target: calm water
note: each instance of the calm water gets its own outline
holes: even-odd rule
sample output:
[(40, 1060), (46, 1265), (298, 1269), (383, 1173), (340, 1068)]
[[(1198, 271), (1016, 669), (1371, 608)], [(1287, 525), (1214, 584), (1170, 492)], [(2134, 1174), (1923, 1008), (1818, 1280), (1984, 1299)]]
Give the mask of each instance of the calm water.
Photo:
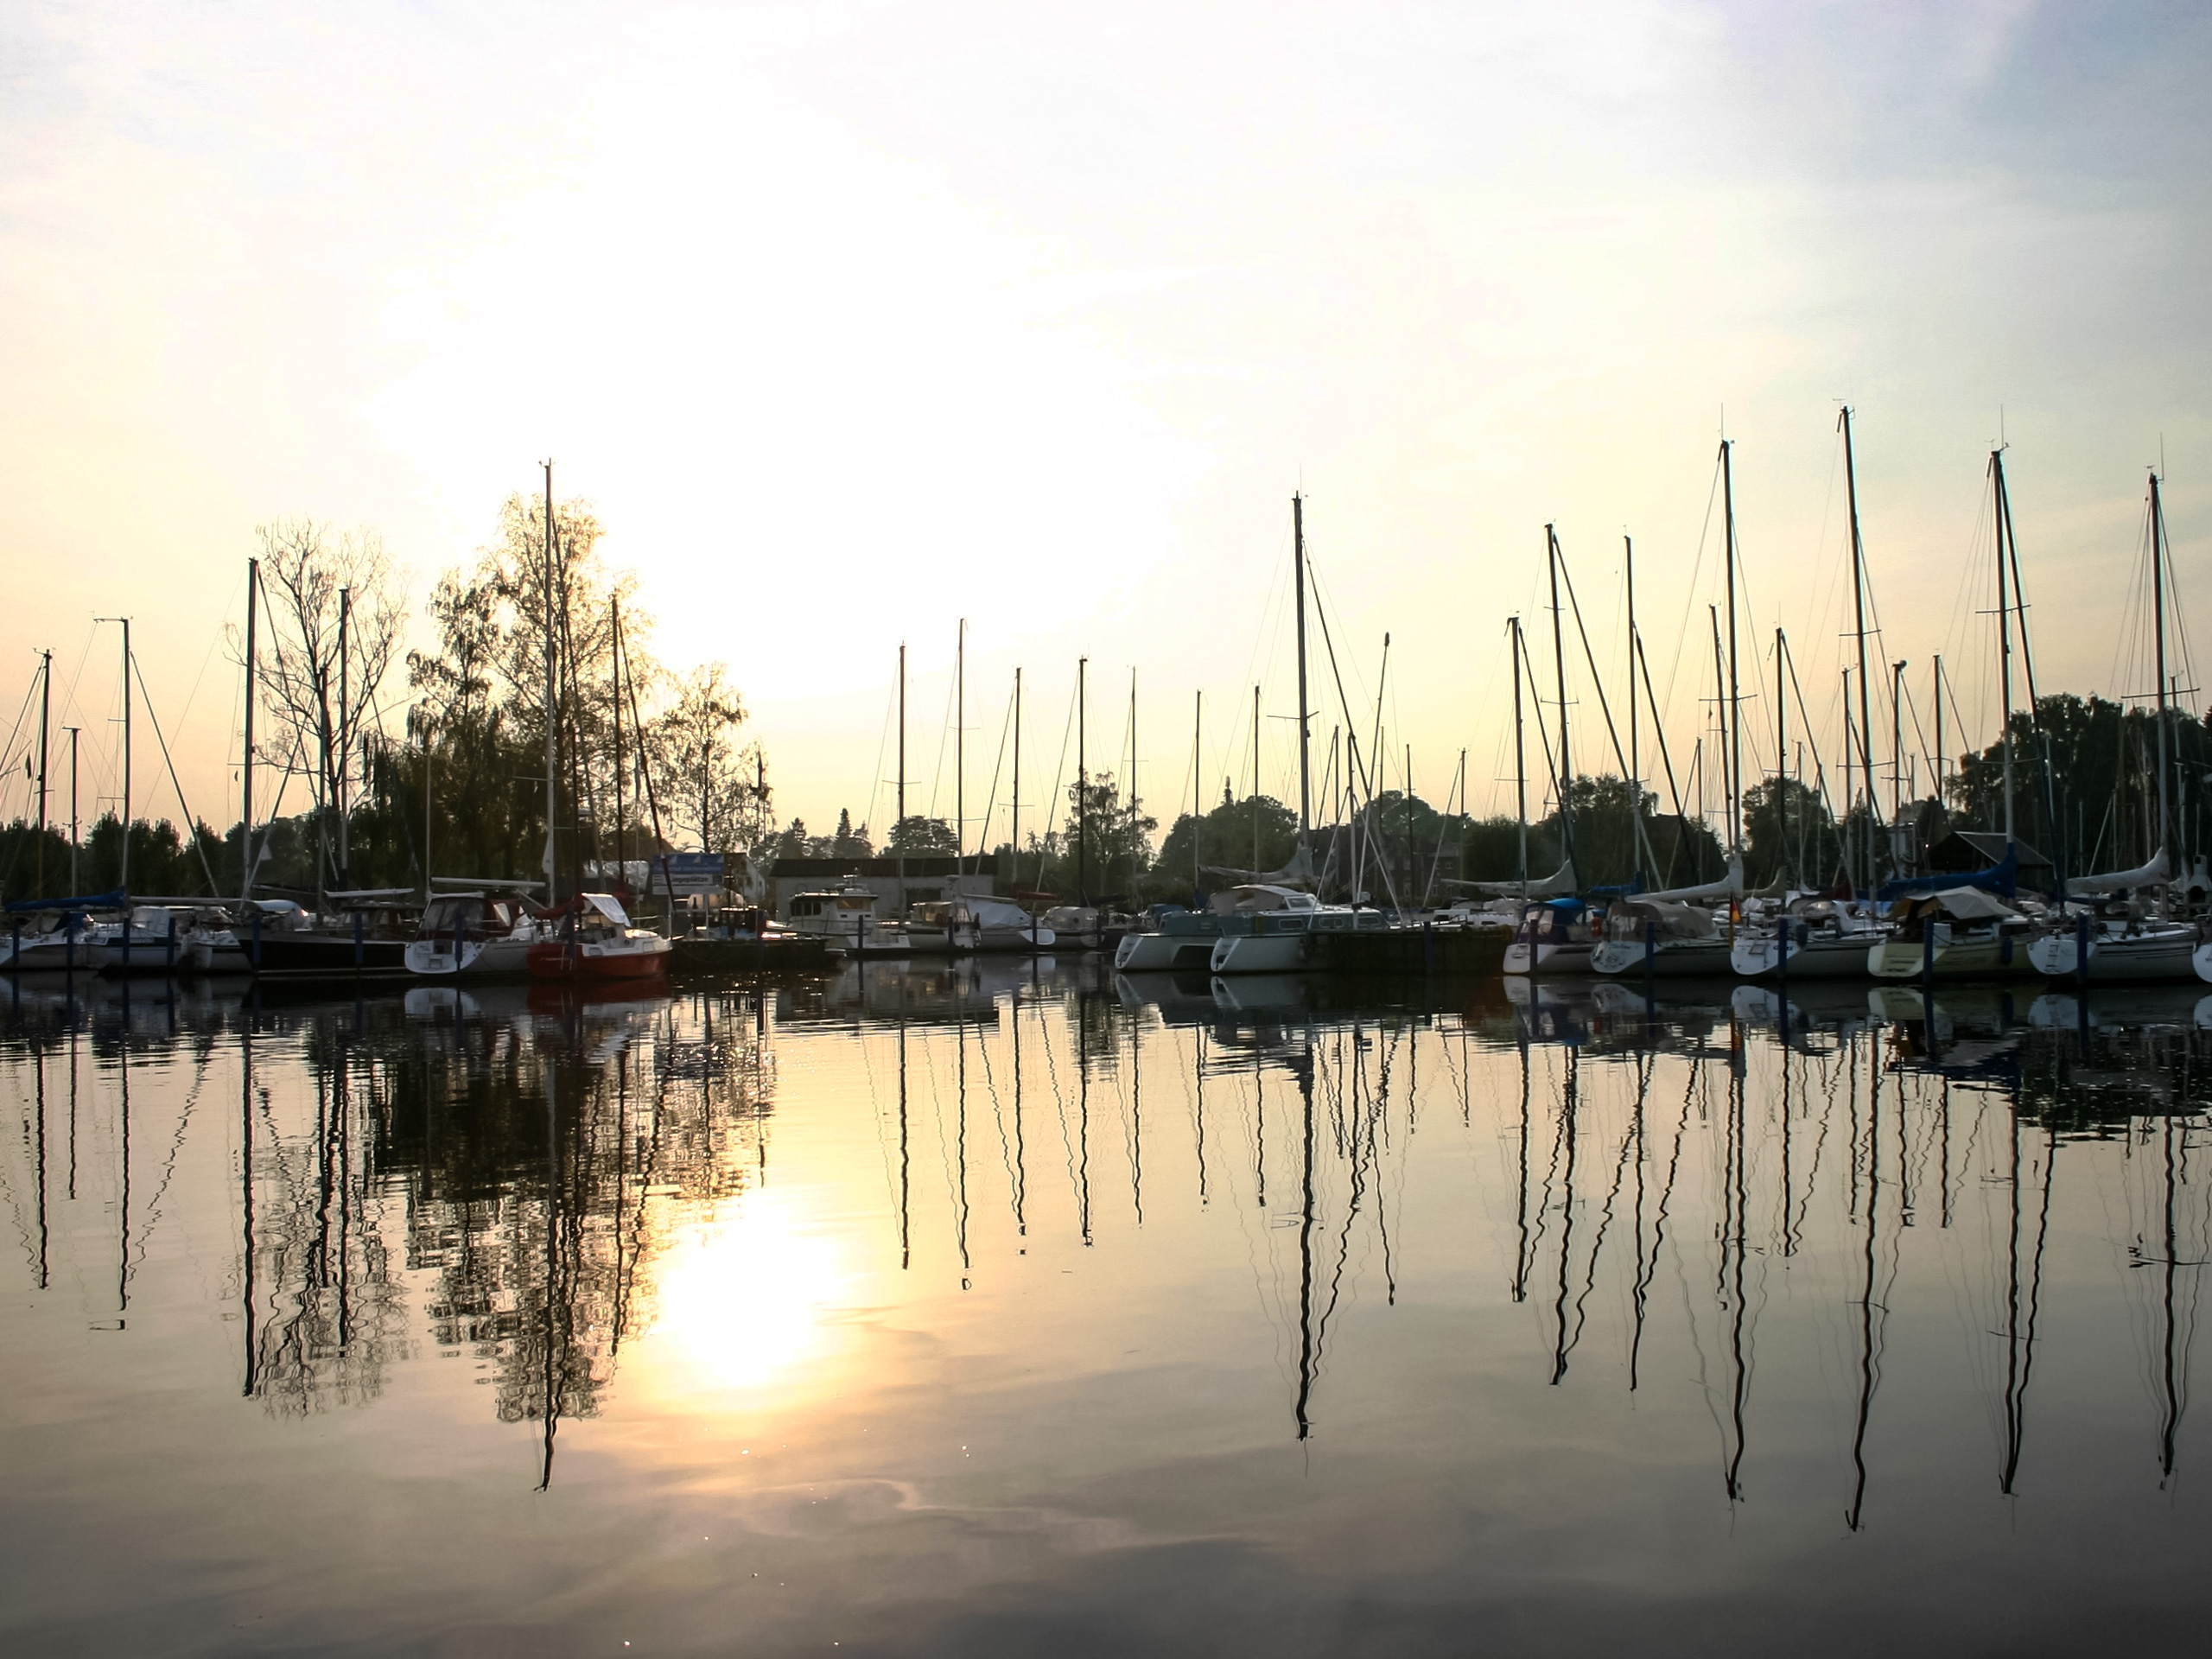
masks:
[(1646, 1003), (1621, 990), (1359, 992), (1291, 982), (1135, 987), (1071, 963), (956, 972), (875, 966), (827, 984), (574, 1007), (515, 989), (334, 1002), (1, 987), (0, 1313), (0, 1647), (11, 1653), (1117, 1653), (1738, 1652), (2200, 1650), (2212, 1425), (2190, 1412), (2201, 1284), (2212, 1249), (2208, 1059), (2194, 995), (1942, 999), (1844, 989), (1792, 1007), (1751, 990)]

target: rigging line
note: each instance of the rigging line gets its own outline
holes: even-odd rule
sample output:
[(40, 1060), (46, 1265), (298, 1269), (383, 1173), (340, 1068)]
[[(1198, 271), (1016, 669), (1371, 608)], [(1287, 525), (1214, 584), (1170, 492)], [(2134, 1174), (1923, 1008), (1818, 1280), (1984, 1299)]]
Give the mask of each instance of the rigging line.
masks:
[(1530, 677), (1531, 695), (1529, 698), (1539, 729), (1540, 746), (1544, 754), (1547, 777), (1551, 783), (1555, 803), (1560, 794), (1557, 765), (1541, 713), (1544, 699), (1535, 692), (1535, 670), (1529, 654), (1525, 628), (1520, 634), (1520, 648), (1523, 666)]
[[(1327, 622), (1326, 612), (1317, 582), (1312, 584), (1316, 615), (1320, 623), (1332, 679), (1338, 690), (1347, 733), (1356, 733), (1357, 723), (1351, 714), (1348, 698), (1334, 649), (1332, 632)], [(1361, 775), (1355, 782), (1356, 788), (1365, 784), (1367, 780), (1363, 767)], [(1311, 572), (1310, 556), (1307, 562), (1309, 575)], [(1351, 770), (1348, 755), (1347, 772)], [(1371, 788), (1367, 791), (1371, 799)]]
[[(197, 851), (207, 880), (210, 896), (219, 896), (220, 891), (208, 862), (205, 843), (199, 833), (199, 824), (193, 816), (186, 801), (154, 707), (154, 702), (143, 679), (143, 671), (134, 654), (130, 665), (137, 677), (149, 720), (153, 726), (173, 787), (177, 794), (180, 808), (186, 820), (185, 835)], [(127, 837), (129, 828), (127, 824), (124, 830)]]
[(1682, 620), (1676, 633), (1675, 655), (1669, 668), (1668, 696), (1664, 706), (1655, 702), (1654, 710), (1655, 721), (1663, 724), (1671, 708), (1673, 695), (1679, 675), (1684, 643), (1690, 636), (1690, 619), (1698, 599), (1698, 582), (1710, 533), (1714, 505), (1719, 498), (1722, 466), (1717, 456), (1713, 464), (1704, 519), (1700, 530), (1696, 556), (1687, 588)]
[(928, 816), (934, 819), (942, 779), (947, 739), (956, 723), (956, 701), (958, 691), (957, 673), (948, 680), (944, 713), (940, 729), (939, 745), (931, 779)]
[(1825, 770), (1818, 744), (1815, 725), (1808, 709), (1796, 670), (1794, 652), (1789, 652), (1785, 645), (1784, 660), (1799, 708), (1804, 741), (1811, 752), (1814, 760), (1816, 793), (1827, 810), (1832, 820), (1835, 817), (1834, 804), (1828, 793)]
[(1563, 550), (1558, 552), (1560, 569), (1566, 586), (1570, 607), (1575, 620), (1608, 734), (1624, 778), (1627, 777), (1628, 766), (1603, 688), (1603, 679), (1599, 671)]
[(1046, 828), (1041, 843), (1039, 884), (1043, 888), (1045, 863), (1060, 836), (1052, 827), (1052, 816), (1060, 805), (1060, 789), (1069, 744), (1073, 734), (1077, 710), (1077, 690), (1071, 689), (1060, 749), (1057, 759), (1052, 788), (1039, 808), (1045, 816)]
[[(1012, 722), (1014, 702), (1010, 694), (1002, 723), (1001, 744), (995, 761), (991, 784), (985, 798), (984, 817), (978, 840), (978, 857), (988, 848), (989, 828), (995, 809), (995, 791), (1001, 777)], [(1015, 857), (1019, 857), (1019, 849), (1014, 849)]]
[(1639, 631), (1631, 639), (1635, 656), (1641, 671), (1647, 702), (1655, 709), (1654, 735), (1659, 745), (1670, 796), (1677, 818), (1687, 821), (1665, 734), (1663, 721), (1657, 717), (1656, 701), (1653, 697), (1647, 655), (1644, 652)]
[[(898, 690), (895, 682), (890, 690), (879, 734), (879, 748), (870, 775), (873, 780), (870, 792), (866, 804), (864, 823), (877, 821), (877, 807), (885, 785), (883, 772), (885, 753), (889, 743), (891, 729), (895, 719)], [(891, 827), (894, 832), (897, 828), (895, 821)], [(887, 835), (884, 839), (887, 846), (890, 838)]]

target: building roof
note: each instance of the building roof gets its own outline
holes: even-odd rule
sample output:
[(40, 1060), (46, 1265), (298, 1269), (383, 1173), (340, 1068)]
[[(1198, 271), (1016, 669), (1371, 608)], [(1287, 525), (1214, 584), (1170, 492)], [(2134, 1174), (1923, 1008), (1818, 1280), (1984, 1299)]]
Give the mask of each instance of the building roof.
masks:
[(849, 876), (918, 879), (943, 878), (963, 874), (996, 877), (997, 867), (995, 855), (972, 855), (963, 858), (944, 855), (861, 858), (777, 858), (767, 872), (772, 878), (812, 878)]
[[(2002, 861), (2007, 850), (2007, 837), (2001, 832), (1955, 830), (1929, 848), (1928, 856), (1932, 868), (1948, 872), (1966, 872), (1995, 865)], [(2024, 871), (2034, 868), (2053, 868), (2050, 859), (2015, 836), (2010, 844), (2018, 853), (2018, 867)]]

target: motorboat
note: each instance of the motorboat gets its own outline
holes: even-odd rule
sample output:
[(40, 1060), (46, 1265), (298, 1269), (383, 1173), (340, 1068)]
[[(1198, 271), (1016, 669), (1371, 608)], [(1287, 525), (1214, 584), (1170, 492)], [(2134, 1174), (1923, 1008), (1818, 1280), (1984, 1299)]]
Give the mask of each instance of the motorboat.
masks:
[(905, 921), (877, 918), (875, 912), (880, 899), (874, 890), (860, 883), (849, 883), (841, 887), (795, 893), (787, 902), (785, 923), (793, 933), (822, 938), (847, 957), (899, 957), (910, 954), (911, 944)]
[(1010, 900), (964, 896), (949, 899), (918, 903), (909, 908), (906, 932), (911, 950), (916, 954), (1021, 953), (1045, 950), (1056, 944), (1057, 931)]
[(1976, 887), (1957, 887), (1898, 899), (1891, 910), (1896, 929), (1886, 941), (1872, 945), (1867, 952), (1868, 973), (1877, 980), (2024, 978), (2037, 976), (2027, 949), (2035, 931), (2031, 918), (1993, 893)]
[(609, 893), (582, 893), (547, 918), (548, 929), (527, 950), (527, 971), (532, 980), (601, 981), (658, 977), (665, 973), (671, 947), (669, 939), (632, 925), (619, 900)]
[(480, 979), (528, 976), (530, 950), (541, 940), (539, 926), (518, 902), (484, 892), (439, 893), (423, 911), (419, 938), (406, 946), (403, 957), (410, 972), (421, 976)]
[(1734, 972), (1746, 978), (1760, 978), (1771, 975), (1796, 978), (1863, 978), (1868, 974), (1868, 950), (1887, 938), (1891, 929), (1860, 903), (1808, 895), (1794, 899), (1766, 924), (1738, 930), (1730, 954)]

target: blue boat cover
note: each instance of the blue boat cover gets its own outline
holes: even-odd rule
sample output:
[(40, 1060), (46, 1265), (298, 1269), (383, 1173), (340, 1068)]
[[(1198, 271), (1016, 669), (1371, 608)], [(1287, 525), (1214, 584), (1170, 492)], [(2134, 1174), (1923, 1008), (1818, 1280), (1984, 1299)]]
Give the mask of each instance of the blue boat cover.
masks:
[(1885, 884), (1878, 890), (1877, 898), (1885, 902), (1902, 898), (1961, 887), (1974, 887), (2010, 899), (2017, 894), (2018, 864), (2017, 847), (2008, 847), (2005, 856), (1993, 866), (1976, 873), (1963, 874), (1943, 874), (1896, 880)]
[(126, 908), (130, 902), (127, 893), (120, 888), (106, 893), (54, 899), (10, 901), (4, 907), (8, 913), (26, 913), (53, 911)]

